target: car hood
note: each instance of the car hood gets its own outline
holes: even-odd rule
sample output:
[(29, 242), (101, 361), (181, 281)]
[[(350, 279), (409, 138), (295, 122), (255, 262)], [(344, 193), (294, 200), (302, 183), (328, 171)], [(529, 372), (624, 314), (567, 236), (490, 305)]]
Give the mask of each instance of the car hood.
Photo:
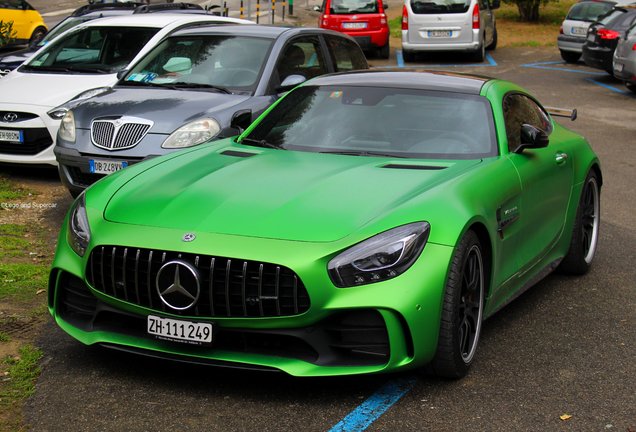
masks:
[[(112, 222), (177, 229), (187, 232), (203, 232), (300, 241), (324, 242), (335, 241), (355, 232), (371, 221), (388, 214), (412, 199), (435, 189), (438, 196), (444, 194), (442, 185), (481, 161), (427, 162), (373, 157), (320, 154), (304, 152), (241, 147), (227, 148), (217, 145), (209, 145), (181, 154), (142, 172), (122, 186), (111, 198), (104, 211), (104, 218)], [(237, 156), (236, 151), (257, 153), (248, 157)]]
[(78, 128), (88, 129), (93, 119), (101, 117), (122, 116), (132, 116), (150, 120), (155, 122), (149, 133), (170, 134), (177, 128), (190, 121), (198, 119), (206, 115), (213, 115), (247, 100), (250, 96), (203, 91), (179, 90), (148, 88), (136, 88), (132, 89), (119, 87), (108, 92), (85, 101), (73, 109), (75, 121)]
[(34, 105), (54, 108), (68, 101), (83, 92), (90, 89), (113, 85), (116, 81), (116, 74), (76, 74), (70, 75), (47, 73), (23, 73), (18, 71), (9, 74), (0, 80), (0, 98), (3, 103), (17, 105)]
[(21, 50), (12, 52), (7, 54), (0, 57), (0, 70), (7, 69), (12, 70), (16, 68), (32, 55), (37, 49), (28, 48)]

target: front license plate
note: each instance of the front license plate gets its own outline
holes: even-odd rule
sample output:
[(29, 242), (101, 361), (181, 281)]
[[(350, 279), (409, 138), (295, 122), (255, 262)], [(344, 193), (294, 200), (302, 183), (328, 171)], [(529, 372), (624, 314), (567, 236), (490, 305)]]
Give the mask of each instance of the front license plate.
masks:
[(444, 30), (436, 30), (432, 31), (428, 31), (428, 37), (432, 38), (447, 37), (452, 37), (452, 31)]
[(346, 22), (342, 24), (342, 27), (346, 29), (363, 29), (367, 28), (367, 23), (365, 22)]
[(181, 320), (177, 320), (149, 315), (147, 318), (147, 333), (153, 335), (159, 339), (197, 345), (212, 344), (213, 326), (211, 323), (201, 323)]
[(128, 163), (124, 161), (93, 160), (90, 160), (89, 163), (91, 173), (100, 174), (110, 174), (117, 171), (127, 167)]
[(587, 32), (587, 28), (583, 27), (572, 27), (571, 32), (572, 35), (585, 36)]
[(4, 130), (0, 130), (0, 141), (6, 141), (18, 143), (22, 143), (24, 142), (23, 131)]

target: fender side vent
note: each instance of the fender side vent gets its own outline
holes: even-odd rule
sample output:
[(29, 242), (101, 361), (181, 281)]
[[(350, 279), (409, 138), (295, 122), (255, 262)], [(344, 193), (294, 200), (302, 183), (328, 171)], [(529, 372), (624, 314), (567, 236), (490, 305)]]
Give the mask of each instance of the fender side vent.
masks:
[(220, 154), (228, 156), (239, 157), (249, 157), (257, 155), (257, 153), (244, 152), (232, 150), (226, 150), (220, 153)]
[(393, 163), (382, 166), (382, 168), (399, 169), (422, 170), (440, 170), (445, 169), (448, 167), (442, 166), (417, 165), (415, 164), (396, 164)]

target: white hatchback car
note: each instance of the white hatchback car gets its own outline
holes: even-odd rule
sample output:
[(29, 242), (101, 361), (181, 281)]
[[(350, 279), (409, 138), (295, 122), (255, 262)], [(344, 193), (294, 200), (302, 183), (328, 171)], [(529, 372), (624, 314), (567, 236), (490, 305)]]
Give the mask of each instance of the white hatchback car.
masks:
[(0, 80), (0, 162), (4, 163), (57, 165), (53, 149), (60, 122), (66, 111), (62, 105), (69, 101), (87, 98), (104, 91), (117, 82), (117, 73), (141, 57), (168, 34), (176, 30), (199, 24), (220, 23), (252, 24), (252, 21), (208, 15), (192, 14), (151, 14), (97, 19), (78, 26), (60, 36), (37, 52), (21, 66)]
[(470, 53), (474, 61), (480, 62), (485, 59), (485, 49), (495, 49), (497, 42), (497, 33), (495, 19), (493, 10), (499, 8), (500, 0), (405, 0), (402, 19), (402, 56), (405, 61), (413, 61), (416, 52), (444, 51), (460, 51)]

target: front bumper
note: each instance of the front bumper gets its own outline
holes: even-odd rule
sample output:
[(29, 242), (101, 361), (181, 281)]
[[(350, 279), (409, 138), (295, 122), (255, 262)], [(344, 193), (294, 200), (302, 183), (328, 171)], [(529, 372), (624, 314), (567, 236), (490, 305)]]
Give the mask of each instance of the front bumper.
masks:
[[(78, 257), (67, 244), (65, 228), (61, 233), (49, 283), (49, 309), (60, 327), (84, 344), (99, 344), (124, 350), (192, 362), (220, 364), (227, 366), (280, 370), (295, 376), (318, 376), (384, 372), (421, 366), (430, 361), (436, 349), (443, 290), (452, 248), (428, 243), (417, 262), (405, 273), (391, 280), (352, 288), (335, 288), (325, 271), (328, 260), (345, 246), (341, 242), (316, 244), (203, 233), (197, 233), (196, 242), (181, 243), (182, 231), (110, 223), (101, 219), (91, 224), (93, 236), (85, 258)], [(103, 244), (117, 244), (135, 248), (152, 248), (158, 250), (231, 257), (240, 257), (240, 260), (279, 263), (295, 272), (306, 288), (311, 303), (306, 311), (286, 316), (251, 317), (239, 316), (202, 316), (172, 313), (159, 306), (139, 305), (133, 295), (128, 299), (102, 292), (89, 284), (85, 272), (92, 247)], [(216, 341), (210, 348), (158, 340), (146, 333), (147, 315), (214, 323)]]
[[(0, 102), (0, 129), (19, 132), (23, 137), (23, 142), (10, 142), (0, 141), (0, 162), (14, 164), (51, 165), (56, 166), (57, 164), (53, 151), (55, 139), (60, 122), (49, 117), (47, 113), (53, 107), (46, 107), (30, 105), (18, 106), (11, 104), (4, 104)], [(4, 119), (5, 114), (14, 114), (18, 116), (18, 120), (9, 122)]]

